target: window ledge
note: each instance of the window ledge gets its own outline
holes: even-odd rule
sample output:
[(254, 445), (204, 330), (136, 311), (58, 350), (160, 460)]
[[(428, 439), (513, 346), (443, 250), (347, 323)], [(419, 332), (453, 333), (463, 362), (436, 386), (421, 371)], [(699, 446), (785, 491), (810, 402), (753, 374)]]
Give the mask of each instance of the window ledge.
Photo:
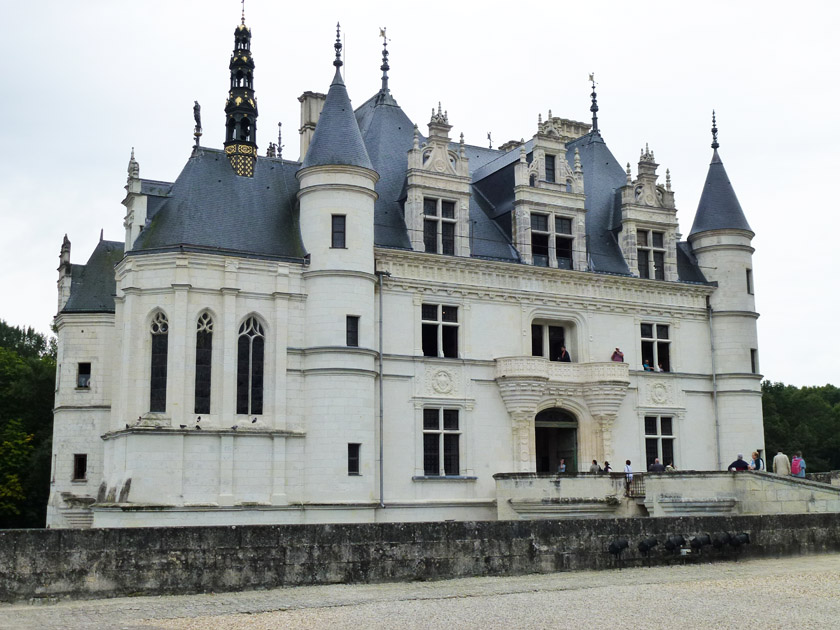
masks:
[(411, 481), (476, 481), (478, 477), (474, 476), (462, 476), (413, 476)]
[(88, 479), (72, 479), (71, 482), (73, 484), (84, 484), (88, 483)]
[(79, 386), (75, 387), (75, 391), (82, 391), (87, 392), (91, 391), (91, 387), (90, 386), (84, 387), (77, 387)]

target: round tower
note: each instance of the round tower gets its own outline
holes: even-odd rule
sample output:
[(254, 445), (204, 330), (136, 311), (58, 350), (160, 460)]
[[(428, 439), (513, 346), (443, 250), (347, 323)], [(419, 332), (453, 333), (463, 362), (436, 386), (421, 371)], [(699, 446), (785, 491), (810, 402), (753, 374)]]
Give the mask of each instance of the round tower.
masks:
[(739, 452), (747, 453), (764, 446), (764, 440), (757, 335), (757, 313), (755, 309), (752, 254), (754, 250), (751, 244), (754, 234), (747, 221), (718, 153), (717, 129), (713, 112), (713, 156), (688, 240), (707, 279), (718, 286), (709, 299), (709, 311), (712, 347), (713, 392), (718, 440), (718, 467), (725, 466)]
[(306, 472), (307, 497), (335, 497), (335, 490), (344, 491), (348, 500), (370, 501), (375, 496), (375, 331), (374, 206), (378, 176), (369, 159), (341, 74), (341, 42), (336, 38), (335, 74), (301, 168), (298, 172), (301, 234), (309, 262), (304, 272), (306, 298), (304, 328), (305, 349), (303, 361), (306, 397), (306, 451), (318, 455), (306, 461), (321, 463)]

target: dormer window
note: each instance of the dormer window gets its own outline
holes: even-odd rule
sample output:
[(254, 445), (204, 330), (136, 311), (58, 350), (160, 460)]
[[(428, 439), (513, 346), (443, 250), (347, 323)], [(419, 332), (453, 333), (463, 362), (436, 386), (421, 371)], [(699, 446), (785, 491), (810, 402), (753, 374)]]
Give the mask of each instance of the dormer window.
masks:
[(428, 253), (440, 253), (450, 255), (455, 255), (455, 232), (456, 222), (455, 209), (456, 205), (454, 201), (425, 197), (423, 201), (424, 221), (424, 229), (423, 234), (425, 250)]
[(531, 213), (531, 245), (534, 266), (553, 267), (564, 269), (574, 269), (573, 254), (574, 249), (573, 222), (571, 217), (552, 214)]
[(637, 245), (639, 276), (642, 278), (648, 278), (660, 280), (665, 280), (665, 258), (664, 233), (651, 230), (639, 230), (637, 233)]

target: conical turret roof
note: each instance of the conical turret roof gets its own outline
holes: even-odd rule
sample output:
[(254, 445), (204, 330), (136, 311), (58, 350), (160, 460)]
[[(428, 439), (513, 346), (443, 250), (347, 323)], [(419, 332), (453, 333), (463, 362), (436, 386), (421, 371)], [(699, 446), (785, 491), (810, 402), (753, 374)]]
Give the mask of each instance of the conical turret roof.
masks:
[(340, 73), (340, 66), (337, 66), (335, 76), (329, 90), (309, 147), (301, 168), (325, 165), (343, 165), (356, 166), (374, 170), (363, 141), (349, 97), (347, 90)]
[(744, 214), (716, 148), (715, 149), (689, 236), (702, 232), (721, 229), (738, 229), (752, 231)]

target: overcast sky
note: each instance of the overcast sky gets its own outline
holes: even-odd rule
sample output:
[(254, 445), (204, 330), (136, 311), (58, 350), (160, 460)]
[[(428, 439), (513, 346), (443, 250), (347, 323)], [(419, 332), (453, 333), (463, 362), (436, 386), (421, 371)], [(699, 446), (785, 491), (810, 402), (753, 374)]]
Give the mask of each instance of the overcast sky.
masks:
[[(259, 102), (258, 144), (262, 155), (283, 122), (285, 158), (298, 159), (299, 95), (306, 90), (326, 92), (333, 73), (335, 23), (340, 20), (346, 39), (346, 84), (356, 107), (377, 91), (380, 82), (381, 26), (388, 27), (392, 93), (409, 117), (425, 130), (431, 108), (440, 100), (449, 114), (453, 139), (463, 132), (468, 144), (485, 145), (490, 131), (495, 145), (535, 134), (538, 113), (590, 121), (588, 73), (597, 74), (602, 136), (619, 162), (636, 164), (646, 142), (655, 152), (661, 176), (670, 167), (682, 234), (689, 232), (711, 156), (710, 113), (717, 109), (721, 156), (755, 236), (754, 270), (762, 373), (769, 379), (799, 385), (840, 384), (840, 340), (838, 284), (837, 194), (840, 86), (838, 82), (840, 2), (554, 2), (375, 2), (246, 0), (246, 22), (252, 28), (256, 92)], [(43, 0), (5, 4), (1, 62), (5, 79), (0, 106), (4, 123), (0, 159), (0, 319), (46, 332), (55, 313), (58, 253), (65, 232), (72, 242), (72, 262), (84, 265), (103, 229), (106, 239), (122, 240), (126, 167), (133, 146), (144, 178), (174, 181), (191, 152), (194, 99), (201, 103), (205, 146), (221, 147), (230, 52), (240, 12), (239, 0), (158, 1)]]

